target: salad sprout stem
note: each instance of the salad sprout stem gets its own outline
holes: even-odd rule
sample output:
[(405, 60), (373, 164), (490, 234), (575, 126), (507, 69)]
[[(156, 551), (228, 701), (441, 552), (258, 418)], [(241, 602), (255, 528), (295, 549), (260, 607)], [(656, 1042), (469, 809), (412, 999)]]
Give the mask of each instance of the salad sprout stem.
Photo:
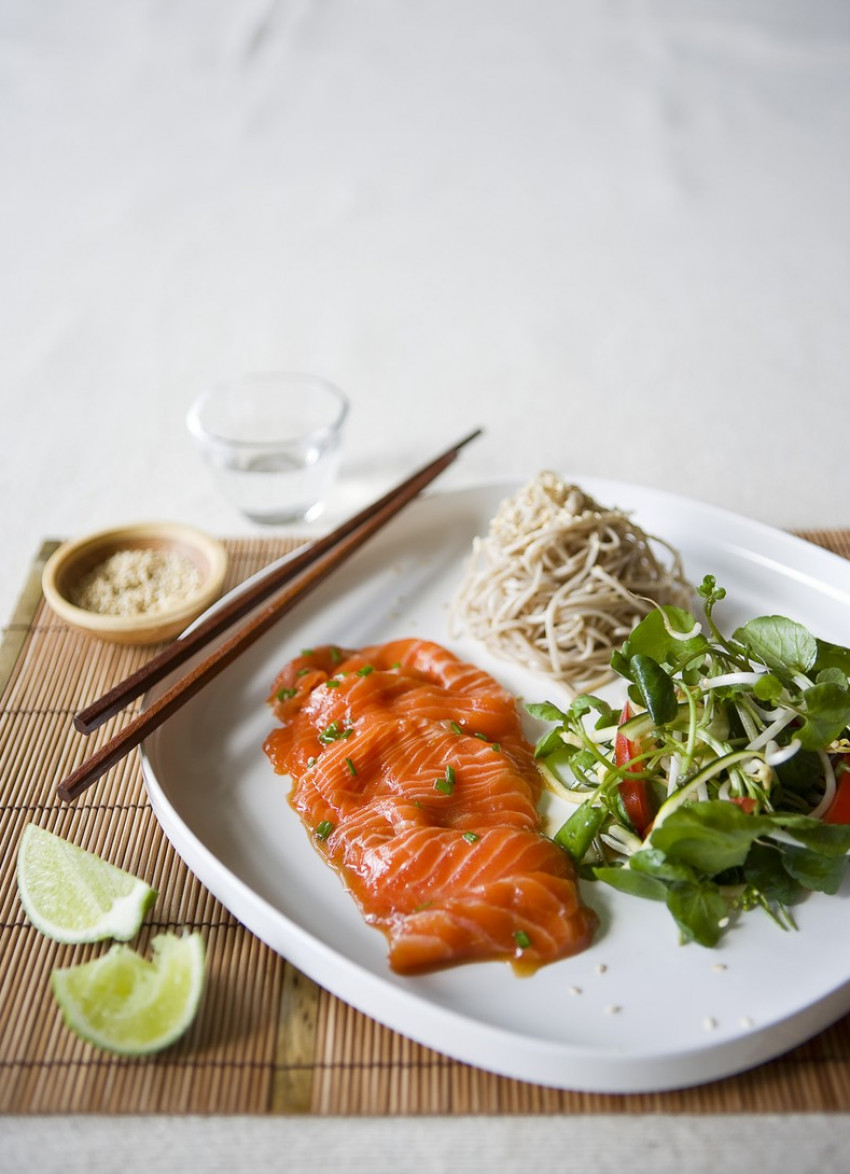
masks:
[(750, 750), (742, 750), (730, 753), (715, 759), (674, 792), (659, 809), (654, 822), (654, 829), (658, 829), (671, 814), (689, 800), (692, 796), (701, 786), (725, 771), (731, 766), (739, 762), (749, 761), (754, 757)]

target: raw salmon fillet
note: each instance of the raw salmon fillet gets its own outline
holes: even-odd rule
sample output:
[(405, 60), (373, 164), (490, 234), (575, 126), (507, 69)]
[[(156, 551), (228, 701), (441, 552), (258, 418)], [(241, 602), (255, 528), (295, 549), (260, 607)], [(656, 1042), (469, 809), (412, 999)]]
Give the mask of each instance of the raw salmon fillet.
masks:
[(472, 960), (509, 959), (524, 972), (587, 948), (597, 925), (596, 915), (581, 902), (571, 858), (542, 832), (537, 806), (543, 784), (522, 731), (515, 700), (484, 671), (463, 662), (437, 643), (412, 639), (351, 651), (328, 646), (306, 651), (286, 665), (274, 682), (269, 701), (281, 725), (268, 736), (264, 748), (277, 772), (292, 777), (290, 802), (358, 904), (367, 922), (382, 929), (389, 942), (389, 964), (397, 973), (416, 974)]

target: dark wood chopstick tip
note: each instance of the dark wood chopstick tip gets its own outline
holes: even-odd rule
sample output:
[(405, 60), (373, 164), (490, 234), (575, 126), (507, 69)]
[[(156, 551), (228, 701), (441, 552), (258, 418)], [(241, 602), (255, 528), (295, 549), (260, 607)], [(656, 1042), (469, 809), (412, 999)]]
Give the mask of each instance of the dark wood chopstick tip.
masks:
[(473, 440), (482, 435), (484, 431), (482, 427), (478, 427), (466, 436), (456, 445), (456, 449), (458, 450), (462, 448)]

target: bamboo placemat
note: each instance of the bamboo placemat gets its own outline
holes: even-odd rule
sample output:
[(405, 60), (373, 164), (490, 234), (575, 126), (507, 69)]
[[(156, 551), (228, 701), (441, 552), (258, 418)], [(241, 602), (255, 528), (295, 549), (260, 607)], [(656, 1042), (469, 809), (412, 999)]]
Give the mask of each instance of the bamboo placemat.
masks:
[[(456, 1062), (385, 1029), (316, 986), (242, 927), (188, 871), (162, 834), (147, 803), (136, 753), (99, 781), (90, 798), (66, 806), (55, 796), (55, 784), (116, 730), (117, 717), (88, 740), (73, 731), (72, 714), (144, 661), (151, 651), (106, 645), (75, 633), (57, 619), (40, 596), (40, 570), (55, 543), (46, 543), (35, 561), (0, 650), (0, 1113), (97, 1113), (386, 1115), (390, 1114), (769, 1113), (850, 1111), (850, 1015), (805, 1045), (747, 1074), (681, 1092), (623, 1096), (565, 1092), (498, 1077)], [(199, 928), (207, 942), (208, 983), (200, 1014), (187, 1035), (173, 1048), (146, 1061), (112, 1057), (81, 1042), (66, 1029), (48, 988), (51, 968), (83, 961), (103, 947), (67, 947), (46, 940), (27, 922), (18, 900), (14, 874), (17, 849), (24, 826), (32, 820), (144, 877), (160, 894), (135, 945), (144, 953), (154, 932)], [(291, 547), (282, 539), (229, 540), (230, 587)], [(850, 530), (807, 531), (809, 539), (850, 558)]]

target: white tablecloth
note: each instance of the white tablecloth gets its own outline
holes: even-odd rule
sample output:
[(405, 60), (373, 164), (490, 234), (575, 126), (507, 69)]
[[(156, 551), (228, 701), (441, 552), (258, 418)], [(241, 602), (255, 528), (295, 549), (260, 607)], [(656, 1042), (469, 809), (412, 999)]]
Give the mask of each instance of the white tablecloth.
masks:
[[(847, 373), (850, 369), (850, 10), (842, 0), (623, 0), (617, 4), (565, 0), (37, 0), (0, 0), (0, 310), (2, 410), (0, 612), (5, 619), (39, 540), (144, 518), (175, 518), (227, 535), (252, 529), (217, 493), (184, 434), (183, 417), (191, 398), (211, 381), (242, 371), (285, 368), (315, 371), (339, 383), (353, 399), (341, 481), (324, 523), (330, 523), (477, 424), (487, 431), (440, 484), (448, 487), (498, 475), (525, 476), (545, 467), (635, 481), (716, 503), (782, 527), (850, 525)], [(683, 1124), (667, 1122), (667, 1143), (653, 1149), (654, 1169), (682, 1169)], [(54, 1121), (56, 1149), (89, 1150), (89, 1132)], [(591, 1145), (600, 1172), (615, 1137), (603, 1127)], [(795, 1144), (824, 1144), (804, 1124)], [(495, 1156), (483, 1131), (474, 1134), (483, 1156)], [(298, 1136), (299, 1123), (285, 1122), (280, 1135)], [(332, 1157), (345, 1135), (327, 1135)]]
[(488, 430), (444, 484), (548, 467), (638, 481), (717, 503), (781, 526), (850, 524), (847, 373), (850, 369), (850, 14), (842, 0), (717, 0), (581, 3), (576, 0), (289, 0), (124, 0), (0, 0), (1, 316), (2, 325), (3, 529), (0, 610), (5, 618), (37, 540), (145, 517), (176, 517), (228, 535), (248, 526), (213, 488), (183, 430), (187, 404), (208, 382), (249, 369), (292, 368), (322, 372), (351, 392), (353, 405), (338, 507), (340, 513), (474, 425)]
[(203, 1172), (209, 1174), (273, 1170), (314, 1174), (482, 1174), (493, 1169), (503, 1174), (622, 1174), (626, 1170), (649, 1174), (752, 1174), (757, 1168), (776, 1174), (846, 1174), (850, 1121), (827, 1114), (813, 1114), (803, 1120), (779, 1116), (673, 1117), (607, 1115), (566, 1118), (501, 1117), (361, 1119), (155, 1118), (88, 1118), (12, 1120), (4, 1130), (4, 1145), (0, 1149), (0, 1170), (14, 1174), (30, 1168), (66, 1174), (150, 1174), (150, 1170)]

